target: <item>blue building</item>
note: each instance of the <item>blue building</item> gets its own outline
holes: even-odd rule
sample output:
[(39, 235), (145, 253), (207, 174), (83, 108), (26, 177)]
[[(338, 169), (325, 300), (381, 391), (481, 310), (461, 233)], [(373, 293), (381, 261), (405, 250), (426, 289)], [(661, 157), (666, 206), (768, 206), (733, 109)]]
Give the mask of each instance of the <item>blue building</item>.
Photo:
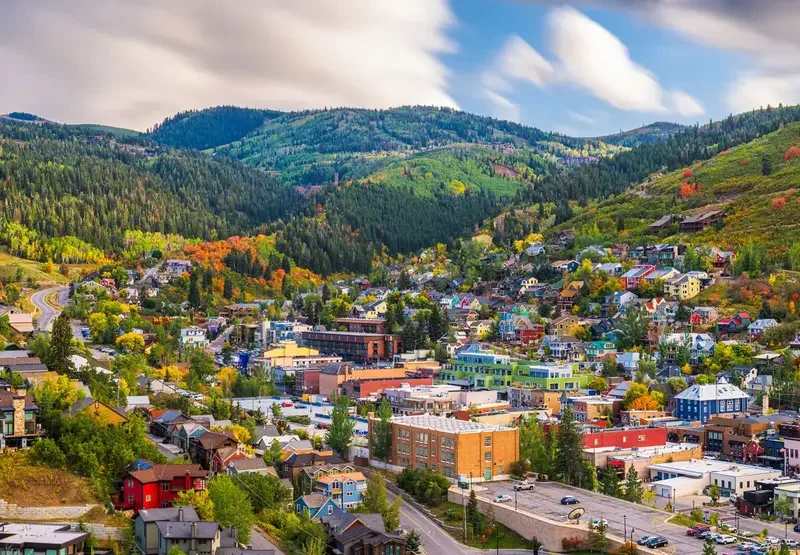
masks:
[(334, 502), (332, 498), (318, 493), (312, 493), (298, 498), (295, 502), (295, 511), (300, 516), (304, 511), (308, 511), (310, 519), (314, 520), (322, 517), (341, 513), (343, 510)]
[(367, 480), (361, 472), (348, 472), (350, 473), (331, 474), (320, 476), (315, 483), (314, 492), (331, 498), (335, 504), (344, 509), (351, 509), (358, 505), (362, 500), (363, 494), (367, 488)]
[(695, 384), (674, 397), (675, 407), (673, 416), (688, 421), (699, 421), (705, 424), (711, 416), (722, 414), (742, 413), (747, 411), (749, 397), (737, 387), (721, 378), (716, 384), (700, 385)]

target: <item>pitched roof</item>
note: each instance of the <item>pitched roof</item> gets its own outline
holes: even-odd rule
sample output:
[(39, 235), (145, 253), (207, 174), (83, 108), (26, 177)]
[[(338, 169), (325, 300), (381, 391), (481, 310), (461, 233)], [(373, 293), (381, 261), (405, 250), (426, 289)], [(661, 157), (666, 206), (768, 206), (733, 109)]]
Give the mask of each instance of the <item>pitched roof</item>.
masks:
[(170, 481), (175, 478), (186, 475), (188, 473), (191, 478), (206, 478), (209, 471), (203, 470), (201, 466), (197, 464), (154, 464), (147, 469), (131, 471), (128, 475), (143, 483), (149, 483), (161, 481)]
[(184, 521), (182, 522), (160, 521), (156, 523), (160, 537), (171, 539), (189, 539), (193, 537), (201, 539), (214, 539), (217, 535), (219, 531), (219, 522), (205, 522), (201, 521), (189, 522)]
[(674, 397), (676, 399), (698, 401), (724, 400), (745, 399), (749, 396), (733, 384), (726, 383), (724, 380), (719, 383), (701, 385), (695, 384)]
[(332, 474), (328, 474), (321, 476), (317, 478), (317, 482), (327, 483), (335, 481), (341, 481), (343, 482), (348, 480), (359, 481), (365, 481), (366, 479), (364, 475), (360, 472), (349, 472), (351, 473)]
[(0, 391), (0, 410), (6, 411), (13, 410), (13, 399), (20, 399), (24, 397), (25, 401), (25, 409), (30, 410), (36, 409), (35, 401), (31, 395), (25, 395), (19, 394), (9, 391)]
[(214, 449), (225, 443), (228, 440), (236, 441), (235, 437), (229, 432), (206, 432), (197, 439), (197, 441), (205, 450)]
[(298, 500), (302, 500), (308, 508), (318, 508), (323, 506), (330, 498), (318, 493), (312, 493), (300, 497)]
[(170, 521), (178, 521), (181, 509), (183, 510), (183, 520), (190, 522), (200, 520), (194, 508), (190, 506), (174, 507), (150, 509), (144, 509), (139, 511), (138, 516), (145, 522)]
[(291, 467), (297, 467), (310, 466), (317, 462), (322, 462), (330, 464), (344, 464), (346, 461), (339, 456), (331, 454), (329, 455), (316, 452), (304, 453), (301, 454), (293, 453), (284, 461)]

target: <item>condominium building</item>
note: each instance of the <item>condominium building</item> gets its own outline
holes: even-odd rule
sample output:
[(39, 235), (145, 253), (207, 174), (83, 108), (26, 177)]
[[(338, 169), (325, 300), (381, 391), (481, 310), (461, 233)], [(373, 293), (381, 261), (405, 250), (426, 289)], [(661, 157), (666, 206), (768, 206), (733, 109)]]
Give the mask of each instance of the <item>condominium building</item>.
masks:
[[(481, 424), (474, 422), (427, 415), (394, 417), (391, 422), (392, 452), (388, 463), (397, 467), (428, 468), (454, 481), (460, 476), (471, 477), (476, 481), (508, 479), (511, 464), (519, 459), (519, 430), (514, 428)], [(371, 434), (375, 419), (370, 419), (369, 424)]]

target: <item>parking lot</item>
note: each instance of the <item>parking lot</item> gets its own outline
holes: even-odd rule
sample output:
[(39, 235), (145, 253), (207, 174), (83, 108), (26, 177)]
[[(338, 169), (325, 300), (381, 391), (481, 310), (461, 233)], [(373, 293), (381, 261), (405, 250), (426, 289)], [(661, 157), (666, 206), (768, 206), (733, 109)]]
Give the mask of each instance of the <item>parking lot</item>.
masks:
[[(625, 532), (630, 539), (632, 532), (634, 541), (646, 535), (658, 535), (667, 538), (669, 545), (659, 551), (672, 554), (701, 555), (703, 545), (702, 541), (686, 535), (686, 527), (668, 524), (664, 521), (671, 516), (663, 511), (633, 504), (597, 493), (572, 488), (553, 482), (537, 483), (534, 490), (516, 492), (517, 507), (521, 510), (547, 517), (557, 521), (567, 521), (568, 513), (577, 507), (582, 507), (586, 511), (581, 521), (603, 518), (607, 520), (610, 535), (622, 537)], [(489, 490), (481, 496), (493, 498), (501, 494), (509, 495), (513, 500), (508, 504), (513, 505), (515, 493), (511, 482), (480, 484)], [(764, 529), (764, 523), (742, 518), (741, 527), (745, 528), (745, 522), (756, 532)], [(561, 505), (560, 501), (563, 496), (573, 496), (579, 499), (580, 505)], [(798, 539), (798, 535), (790, 530), (789, 536)], [(727, 551), (735, 552), (734, 546), (730, 545)], [(726, 550), (722, 546), (718, 546), (718, 553)]]

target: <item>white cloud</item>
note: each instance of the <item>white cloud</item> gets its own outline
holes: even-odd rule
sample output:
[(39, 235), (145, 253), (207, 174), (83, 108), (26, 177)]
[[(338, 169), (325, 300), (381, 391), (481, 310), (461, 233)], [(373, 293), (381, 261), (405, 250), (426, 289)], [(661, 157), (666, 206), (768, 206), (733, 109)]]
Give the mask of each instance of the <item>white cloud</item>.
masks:
[(114, 0), (98, 3), (91, 0), (42, 0), (35, 2), (11, 0), (3, 5), (0, 21), (0, 60), (5, 78), (15, 85), (0, 87), (0, 111), (27, 110), (58, 121), (103, 123), (143, 129), (180, 110), (227, 104), (288, 110), (344, 105), (377, 108), (408, 104), (457, 105), (447, 91), (448, 72), (436, 55), (455, 49), (445, 33), (455, 20), (446, 0), (342, 0), (334, 2), (311, 0), (239, 0), (230, 3), (213, 0), (141, 0), (135, 3)]
[(727, 95), (727, 100), (730, 107), (737, 112), (742, 112), (769, 106), (776, 106), (781, 103), (786, 104), (795, 104), (800, 103), (800, 75), (773, 76), (760, 74), (741, 74), (730, 86)]
[(667, 93), (668, 104), (671, 110), (685, 117), (701, 115), (705, 113), (704, 109), (697, 100), (684, 92), (680, 91), (671, 91)]
[[(501, 92), (506, 95), (513, 90), (513, 82), (526, 81), (540, 88), (552, 85), (567, 84), (586, 90), (596, 97), (621, 110), (655, 113), (674, 113), (683, 116), (691, 116), (705, 113), (698, 101), (683, 91), (665, 91), (652, 73), (632, 60), (625, 44), (609, 31), (573, 8), (560, 7), (552, 10), (548, 18), (549, 44), (555, 56), (554, 62), (547, 60), (519, 36), (511, 36), (493, 62), (491, 69), (484, 73), (483, 83), (487, 96)], [(569, 116), (583, 123), (591, 123), (574, 115)]]
[(588, 124), (592, 124), (596, 122), (592, 117), (570, 110), (567, 111), (568, 116), (577, 121), (583, 123)]
[(527, 81), (538, 87), (542, 87), (552, 78), (554, 71), (552, 65), (546, 60), (521, 37), (514, 35), (508, 38), (503, 49), (497, 59), (499, 73), (513, 79)]
[(520, 122), (520, 106), (502, 95), (489, 89), (485, 89), (484, 93), (493, 106), (493, 116), (498, 119), (516, 122)]

